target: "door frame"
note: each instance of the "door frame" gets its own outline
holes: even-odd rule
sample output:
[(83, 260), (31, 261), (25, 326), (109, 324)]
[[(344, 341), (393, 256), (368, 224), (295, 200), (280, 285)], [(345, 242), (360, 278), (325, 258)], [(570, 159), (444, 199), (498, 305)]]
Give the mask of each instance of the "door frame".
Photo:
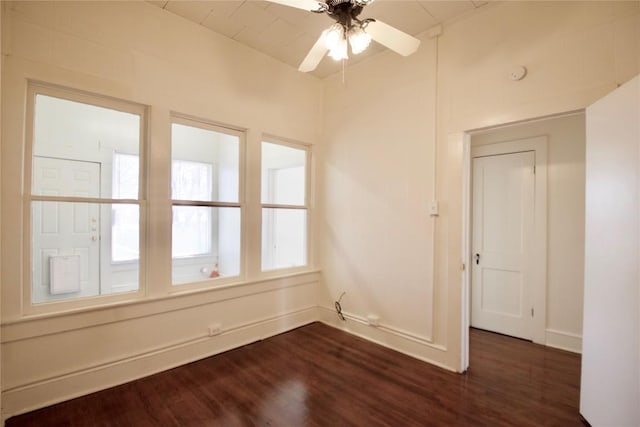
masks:
[[(482, 150), (485, 155), (496, 154), (505, 154), (526, 151), (534, 151), (536, 168), (535, 180), (534, 223), (534, 250), (533, 271), (531, 279), (531, 302), (535, 313), (532, 323), (532, 339), (534, 343), (546, 344), (546, 306), (547, 272), (547, 181), (548, 147), (547, 135), (484, 145)], [(461, 343), (460, 372), (466, 371), (469, 366), (469, 344), (471, 268), (471, 203), (472, 199), (471, 172), (472, 163), (471, 148), (471, 139), (473, 135), (490, 132), (505, 126), (497, 126), (475, 131), (469, 131), (450, 135), (450, 141), (455, 140), (462, 142), (463, 155), (462, 176), (462, 269), (461, 312)], [(524, 123), (520, 122), (511, 125)]]

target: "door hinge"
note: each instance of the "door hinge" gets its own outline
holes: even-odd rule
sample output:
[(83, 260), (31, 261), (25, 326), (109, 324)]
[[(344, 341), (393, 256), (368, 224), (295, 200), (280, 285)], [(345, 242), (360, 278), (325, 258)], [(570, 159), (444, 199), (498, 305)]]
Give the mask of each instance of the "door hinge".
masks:
[(537, 173), (536, 172), (536, 166), (534, 163), (533, 168), (533, 174)]
[(462, 263), (461, 267), (462, 271), (465, 271), (466, 267), (466, 264), (464, 263)]
[(534, 308), (531, 308), (531, 317), (534, 317)]

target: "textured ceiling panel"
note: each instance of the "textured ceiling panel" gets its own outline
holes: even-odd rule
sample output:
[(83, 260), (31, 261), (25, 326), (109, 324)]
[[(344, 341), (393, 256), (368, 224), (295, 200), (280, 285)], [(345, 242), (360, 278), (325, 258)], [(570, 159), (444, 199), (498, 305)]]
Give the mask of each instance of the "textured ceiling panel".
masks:
[(417, 2), (428, 11), (434, 18), (438, 22), (443, 22), (449, 20), (454, 17), (473, 9), (476, 7), (473, 1), (421, 1), (423, 0)]
[[(152, 4), (255, 49), (282, 62), (297, 68), (322, 32), (335, 21), (323, 14), (318, 14), (269, 2), (265, 0), (205, 1), (165, 0), (147, 0)], [(376, 0), (362, 11), (361, 18), (376, 18), (412, 35), (417, 35), (441, 23), (488, 3), (480, 0), (450, 1), (403, 0)], [(341, 70), (341, 63), (326, 57), (312, 74), (321, 78)], [(359, 55), (351, 55), (347, 65), (354, 64), (385, 49), (374, 41), (365, 52)]]
[(418, 34), (440, 23), (430, 15), (428, 11), (417, 2), (413, 1), (404, 1), (400, 7), (397, 2), (387, 1), (379, 1), (372, 4), (365, 9), (362, 15), (365, 17), (375, 17), (409, 34), (414, 35)]
[(211, 12), (213, 9), (213, 2), (197, 1), (169, 1), (171, 2), (166, 2), (165, 9), (171, 12), (181, 16), (191, 21), (201, 24), (204, 20)]

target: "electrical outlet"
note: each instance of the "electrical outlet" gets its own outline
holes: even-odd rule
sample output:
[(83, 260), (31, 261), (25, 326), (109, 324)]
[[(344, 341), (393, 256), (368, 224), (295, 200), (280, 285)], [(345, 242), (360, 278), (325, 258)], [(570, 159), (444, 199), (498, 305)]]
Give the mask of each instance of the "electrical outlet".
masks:
[(375, 315), (368, 315), (367, 317), (367, 321), (370, 326), (374, 326), (375, 327), (379, 326), (379, 317)]
[(217, 323), (209, 325), (208, 330), (208, 334), (209, 336), (213, 336), (218, 335), (222, 333), (222, 327), (221, 323)]

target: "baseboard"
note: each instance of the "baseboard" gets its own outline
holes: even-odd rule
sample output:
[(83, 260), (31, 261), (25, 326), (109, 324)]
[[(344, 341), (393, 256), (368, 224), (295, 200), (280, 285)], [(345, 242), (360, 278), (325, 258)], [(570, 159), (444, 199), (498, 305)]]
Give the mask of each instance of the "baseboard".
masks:
[(451, 371), (456, 371), (455, 367), (450, 366), (446, 363), (447, 353), (446, 347), (431, 342), (431, 337), (425, 337), (388, 326), (382, 325), (375, 327), (368, 324), (365, 318), (342, 311), (346, 321), (339, 320), (334, 309), (328, 307), (320, 306), (318, 310), (318, 316), (320, 321), (328, 325), (352, 334), (367, 340), (439, 367)]
[(582, 349), (582, 337), (581, 335), (550, 329), (546, 329), (546, 339), (545, 343), (547, 346), (580, 354)]
[(210, 337), (205, 335), (134, 356), (66, 374), (49, 378), (3, 391), (2, 396), (2, 426), (7, 418), (128, 382), (233, 349), (317, 321), (317, 308), (313, 306), (251, 322), (225, 330), (219, 335)]

